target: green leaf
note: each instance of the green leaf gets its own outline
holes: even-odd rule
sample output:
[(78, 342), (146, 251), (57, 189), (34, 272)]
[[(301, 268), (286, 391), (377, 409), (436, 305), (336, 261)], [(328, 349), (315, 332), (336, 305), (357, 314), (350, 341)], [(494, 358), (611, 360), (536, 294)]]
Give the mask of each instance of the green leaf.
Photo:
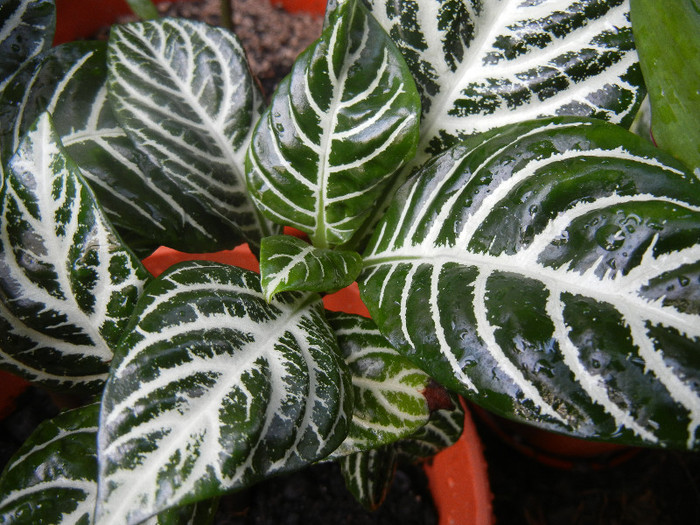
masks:
[(396, 351), (381, 334), (372, 320), (357, 315), (332, 312), (325, 312), (334, 330), (345, 360), (350, 370), (354, 393), (353, 418), (347, 438), (331, 456), (335, 458), (359, 451), (364, 451), (385, 445), (412, 434), (428, 422), (429, 414), (428, 406), (423, 393), (430, 381), (429, 377)]
[(383, 502), (391, 486), (398, 461), (398, 456), (394, 446), (386, 446), (380, 448), (354, 454), (342, 458), (339, 462), (346, 486), (358, 502), (362, 504), (369, 511), (377, 510)]
[(700, 117), (700, 98), (698, 90), (698, 59), (700, 52), (700, 7), (696, 0), (677, 0), (673, 2), (658, 2), (651, 0), (631, 0), (631, 10), (635, 41), (639, 51), (640, 61), (651, 103), (653, 136), (658, 146), (684, 162), (700, 177), (700, 127), (697, 122)]
[(0, 479), (0, 522), (6, 525), (32, 524), (39, 525), (90, 525), (96, 500), (97, 487), (96, 478), (97, 473), (96, 440), (99, 404), (93, 404), (82, 408), (69, 411), (41, 424), (11, 459)]
[(114, 347), (121, 336), (138, 298), (149, 276), (137, 258), (124, 246), (99, 207), (75, 164), (65, 152), (48, 115), (44, 113), (24, 138), (15, 156), (10, 160), (0, 202), (0, 363), (6, 368), (49, 387), (66, 388), (74, 386), (91, 390), (99, 387), (106, 378)]
[(413, 156), (418, 133), (419, 98), (410, 74), (396, 47), (365, 9), (353, 0), (340, 8), (341, 14), (333, 25), (297, 59), (291, 74), (282, 81), (269, 107), (258, 124), (247, 156), (246, 169), (251, 193), (262, 212), (276, 222), (294, 227), (307, 233), (316, 247), (326, 248), (347, 243), (376, 207), (376, 202), (401, 164)]
[(490, 410), (574, 435), (633, 443), (695, 448), (700, 444), (700, 182), (678, 162), (631, 133), (603, 121), (564, 118), (527, 122), (494, 131), (456, 146), (427, 165), (391, 205), (365, 254), (365, 270), (359, 279), (362, 298), (383, 333), (393, 345), (446, 387), (457, 390)]
[[(92, 525), (97, 493), (97, 454), (96, 445), (100, 404), (96, 403), (63, 413), (52, 420), (43, 422), (27, 440), (9, 462), (0, 480), (0, 521), (5, 525)], [(210, 500), (197, 504), (171, 509), (145, 522), (144, 525), (174, 525), (195, 523), (199, 525), (211, 523), (218, 505), (218, 500)]]
[(187, 212), (187, 219), (198, 234), (231, 248), (243, 239), (257, 246), (261, 237), (271, 233), (271, 227), (258, 214), (245, 189), (244, 158), (253, 127), (261, 111), (262, 98), (249, 71), (243, 50), (235, 36), (222, 29), (183, 19), (164, 19), (113, 27), (108, 49), (109, 87), (110, 100), (118, 120), (134, 143), (160, 165), (172, 185), (198, 205), (198, 213)]
[(415, 164), (422, 164), (431, 155), (443, 151), (465, 137), (510, 123), (548, 116), (570, 115), (596, 117), (629, 126), (644, 95), (643, 81), (634, 47), (627, 0), (563, 0), (550, 2), (510, 0), (406, 0), (399, 2), (384, 0), (367, 0), (373, 14), (397, 44), (410, 68), (421, 92), (422, 106), (421, 139)]
[(55, 25), (55, 9), (53, 0), (3, 0), (0, 4), (0, 95), (4, 89), (7, 83), (23, 63), (51, 47)]
[(140, 18), (145, 20), (150, 19), (156, 19), (160, 16), (156, 7), (151, 0), (127, 0), (127, 2), (132, 11)]
[(316, 248), (299, 238), (288, 235), (266, 237), (262, 240), (260, 254), (260, 264), (262, 287), (268, 302), (277, 292), (286, 291), (335, 292), (353, 283), (362, 269), (362, 258), (357, 252)]
[(114, 361), (104, 395), (99, 439), (100, 493), (97, 514), (100, 525), (135, 523), (172, 506), (201, 500), (250, 485), (267, 476), (296, 469), (325, 457), (341, 443), (347, 433), (352, 404), (350, 377), (340, 357), (335, 338), (324, 317), (322, 304), (318, 296), (287, 292), (278, 294), (272, 303), (266, 303), (257, 274), (231, 266), (203, 262), (178, 265), (150, 285), (135, 312), (134, 319)]
[(143, 257), (162, 244), (185, 251), (214, 251), (229, 245), (225, 234), (220, 232), (217, 239), (212, 240), (210, 231), (216, 231), (217, 218), (210, 218), (199, 200), (190, 196), (161, 173), (158, 167), (136, 148), (117, 123), (107, 99), (106, 44), (94, 42), (73, 42), (55, 48), (29, 62), (8, 85), (0, 105), (0, 130), (3, 148), (1, 157), (5, 163), (16, 150), (22, 137), (40, 114), (46, 111), (51, 111), (64, 147), (77, 163), (114, 226), (131, 248)]
[(464, 427), (465, 412), (456, 394), (450, 394), (453, 405), (451, 409), (441, 409), (431, 412), (429, 421), (410, 436), (401, 440), (394, 445), (399, 455), (412, 461), (417, 461), (430, 458), (442, 450), (455, 444), (462, 434)]

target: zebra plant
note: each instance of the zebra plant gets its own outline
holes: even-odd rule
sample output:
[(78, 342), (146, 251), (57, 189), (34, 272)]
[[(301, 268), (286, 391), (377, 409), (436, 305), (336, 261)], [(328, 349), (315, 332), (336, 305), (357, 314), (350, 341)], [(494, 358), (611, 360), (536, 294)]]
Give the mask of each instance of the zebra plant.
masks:
[[(674, 53), (691, 55), (698, 42), (685, 38), (670, 52), (665, 39), (699, 32), (677, 28), (698, 25), (690, 0), (681, 2), (684, 16), (660, 17), (665, 8), (620, 0), (469, 0), (345, 1), (329, 5), (323, 34), (298, 59), (266, 108), (236, 37), (226, 30), (187, 20), (150, 20), (112, 28), (109, 43), (78, 42), (50, 48), (55, 9), (51, 0), (1, 0), (0, 25), (0, 364), (46, 388), (82, 393), (100, 399), (43, 424), (10, 461), (0, 481), (2, 523), (207, 523), (221, 495), (319, 461), (339, 460), (351, 491), (369, 507), (379, 504), (398, 457), (428, 456), (456, 440), (461, 428), (459, 402), (434, 407), (435, 389), (446, 389), (507, 417), (569, 435), (636, 445), (696, 449), (700, 447), (700, 194), (697, 140), (678, 142), (680, 122), (652, 123), (658, 144), (674, 143), (673, 156), (629, 131), (649, 84), (653, 114), (680, 114), (692, 107), (694, 73), (656, 67)], [(260, 257), (261, 274), (222, 264), (201, 261), (178, 264), (154, 279), (139, 261), (160, 244), (195, 252), (227, 249), (244, 242)], [(321, 296), (357, 282), (372, 319), (325, 310)], [(295, 227), (306, 239), (280, 235), (282, 226)]]

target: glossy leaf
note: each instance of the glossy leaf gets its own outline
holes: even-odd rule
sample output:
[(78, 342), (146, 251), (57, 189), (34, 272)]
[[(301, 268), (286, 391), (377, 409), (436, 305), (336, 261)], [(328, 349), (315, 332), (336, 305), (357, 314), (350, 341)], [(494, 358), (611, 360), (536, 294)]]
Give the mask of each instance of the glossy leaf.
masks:
[(250, 190), (262, 212), (276, 222), (294, 227), (307, 233), (316, 247), (324, 248), (345, 244), (368, 217), (400, 164), (414, 156), (418, 128), (419, 98), (410, 74), (395, 46), (365, 9), (353, 0), (341, 7), (336, 23), (325, 30), (320, 38), (297, 59), (292, 72), (279, 86), (270, 106), (257, 125), (247, 158), (246, 167)]
[(649, 94), (652, 111), (652, 123), (653, 137), (659, 147), (679, 158), (700, 178), (700, 127), (697, 122), (700, 117), (700, 93), (698, 89), (698, 58), (700, 54), (700, 5), (694, 0), (679, 0), (672, 2), (656, 2), (652, 0), (631, 0), (631, 11), (636, 45), (639, 50), (641, 67)]
[(363, 300), (388, 340), (443, 385), (458, 390), (492, 411), (577, 435), (628, 442), (694, 448), (700, 443), (700, 353), (700, 182), (678, 162), (627, 131), (602, 121), (565, 119), (526, 122), (476, 137), (436, 158), (405, 188), (390, 208), (365, 255), (365, 266), (360, 285)]
[(41, 525), (91, 525), (97, 490), (96, 477), (97, 473), (96, 444), (97, 424), (99, 413), (99, 403), (82, 408), (65, 412), (53, 419), (42, 423), (11, 459), (0, 479), (0, 522), (6, 525), (32, 524)]
[[(52, 420), (42, 423), (11, 459), (0, 479), (0, 522), (6, 525), (32, 524), (37, 525), (92, 525), (97, 493), (97, 456), (96, 445), (100, 404), (98, 403), (63, 413)], [(210, 500), (199, 504), (171, 509), (145, 522), (144, 525), (169, 525), (192, 524), (203, 525), (212, 522), (218, 504), (216, 500)]]
[(142, 255), (147, 255), (161, 245), (187, 250), (207, 252), (228, 246), (229, 239), (212, 239), (209, 231), (215, 231), (215, 226), (198, 200), (190, 197), (160, 172), (159, 168), (138, 151), (117, 123), (107, 99), (106, 47), (104, 43), (90, 42), (74, 42), (57, 47), (29, 62), (9, 84), (0, 104), (2, 157), (6, 162), (17, 148), (22, 137), (40, 114), (48, 110), (54, 117), (56, 128), (67, 151), (76, 162), (117, 230), (130, 247)]
[(3, 0), (0, 4), (0, 95), (4, 89), (7, 83), (23, 63), (46, 50), (51, 46), (55, 25), (55, 9), (53, 0)]
[(429, 421), (414, 433), (396, 443), (395, 447), (399, 455), (412, 461), (417, 461), (430, 458), (442, 450), (455, 444), (462, 434), (464, 427), (465, 411), (456, 395), (450, 394), (453, 404), (452, 408), (441, 409), (431, 412)]
[(272, 303), (266, 303), (257, 274), (231, 266), (200, 262), (176, 266), (150, 285), (135, 312), (135, 317), (117, 355), (104, 394), (99, 442), (100, 492), (97, 515), (100, 525), (135, 523), (174, 505), (189, 503), (247, 486), (266, 476), (295, 469), (322, 458), (335, 449), (346, 436), (352, 404), (350, 378), (342, 362), (333, 333), (324, 318), (322, 304), (318, 296), (287, 293), (278, 294)]
[(133, 141), (161, 166), (172, 185), (199, 205), (199, 213), (188, 213), (189, 223), (202, 235), (231, 248), (244, 239), (256, 245), (264, 234), (270, 234), (270, 226), (260, 218), (245, 190), (244, 157), (253, 127), (261, 111), (262, 98), (250, 74), (243, 50), (235, 36), (222, 29), (183, 19), (164, 19), (113, 27), (108, 52), (110, 99), (118, 120)]
[(44, 113), (29, 131), (9, 164), (0, 204), (0, 361), (3, 367), (50, 387), (65, 388), (73, 386), (94, 390), (105, 380), (114, 347), (121, 336), (143, 287), (149, 276), (139, 261), (122, 243), (99, 207), (75, 164), (62, 147), (49, 115)]
[(398, 45), (412, 72), (421, 93), (422, 107), (421, 139), (416, 163), (421, 164), (432, 154), (441, 152), (465, 137), (516, 121), (559, 115), (590, 116), (629, 126), (644, 95), (644, 90), (630, 24), (628, 0), (568, 0), (547, 2), (514, 0), (407, 0), (400, 2), (381, 0), (367, 0), (373, 14)]
[(289, 235), (265, 237), (261, 242), (260, 261), (261, 279), (263, 291), (268, 301), (276, 293), (282, 291), (307, 291), (332, 293), (352, 284), (362, 270), (362, 259), (360, 255), (351, 251), (316, 248), (299, 238)]
[(355, 452), (368, 450), (385, 445), (412, 434), (428, 422), (429, 414), (428, 405), (423, 393), (431, 379), (396, 351), (381, 334), (372, 320), (356, 315), (333, 312), (326, 312), (327, 316), (335, 332), (344, 358), (351, 372), (354, 395), (353, 417), (348, 436), (339, 448), (333, 453), (333, 457), (339, 457)]
[(344, 478), (346, 486), (356, 499), (360, 503), (368, 510), (373, 511), (378, 509), (384, 501), (392, 483), (398, 460), (398, 456), (395, 447), (391, 445), (383, 447), (349, 455), (340, 460), (341, 472)]

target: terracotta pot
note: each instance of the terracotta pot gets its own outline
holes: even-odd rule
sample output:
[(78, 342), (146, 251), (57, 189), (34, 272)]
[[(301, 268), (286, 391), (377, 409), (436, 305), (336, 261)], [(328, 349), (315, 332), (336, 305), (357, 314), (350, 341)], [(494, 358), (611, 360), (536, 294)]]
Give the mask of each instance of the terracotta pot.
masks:
[[(469, 412), (465, 405), (465, 425), (463, 434), (456, 444), (438, 454), (425, 464), (424, 468), (438, 513), (440, 525), (490, 525), (494, 524), (491, 504), (492, 498), (482, 446)], [(233, 249), (209, 254), (188, 254), (162, 247), (142, 261), (146, 267), (155, 277), (174, 263), (189, 260), (207, 260), (230, 264), (259, 272), (259, 263), (246, 244)], [(323, 300), (326, 308), (333, 311), (342, 311), (369, 317), (369, 312), (361, 300), (357, 283), (332, 294), (326, 295)], [(286, 229), (286, 233), (299, 235), (298, 232)]]
[[(120, 16), (132, 13), (126, 0), (99, 0), (99, 2), (88, 2), (84, 0), (56, 0), (56, 30), (53, 44), (56, 45), (75, 40), (88, 38), (95, 34), (100, 28), (111, 24)], [(154, 0), (156, 4), (167, 0)]]
[(521, 453), (536, 460), (541, 463), (556, 468), (574, 470), (598, 470), (613, 467), (637, 455), (641, 449), (624, 445), (580, 439), (552, 432), (536, 427), (512, 421), (495, 415), (475, 405), (470, 405), (473, 414), (504, 442)]
[(24, 392), (30, 385), (26, 380), (3, 370), (0, 370), (0, 420), (11, 414), (16, 409), (16, 398)]

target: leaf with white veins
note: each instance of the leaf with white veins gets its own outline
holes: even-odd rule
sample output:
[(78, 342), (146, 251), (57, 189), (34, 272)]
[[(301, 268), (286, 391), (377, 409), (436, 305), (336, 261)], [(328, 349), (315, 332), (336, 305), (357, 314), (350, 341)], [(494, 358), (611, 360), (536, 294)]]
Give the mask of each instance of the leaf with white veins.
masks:
[(336, 23), (327, 29), (296, 61), (291, 74), (282, 81), (268, 109), (257, 125), (247, 157), (246, 168), (251, 194), (264, 214), (278, 223), (294, 227), (308, 234), (314, 246), (325, 248), (346, 244), (375, 208), (377, 201), (401, 164), (413, 156), (417, 139), (420, 102), (412, 77), (396, 47), (364, 7), (353, 0), (340, 8)]
[(75, 164), (62, 147), (49, 115), (44, 113), (27, 133), (14, 157), (10, 159), (0, 202), (0, 362), (3, 367), (50, 387), (65, 388), (75, 386), (92, 390), (99, 387), (106, 378), (114, 347), (120, 338), (144, 285), (150, 276), (138, 260), (123, 244), (102, 212)]
[(290, 235), (266, 237), (262, 240), (260, 254), (260, 266), (262, 286), (267, 299), (270, 300), (273, 295), (281, 291), (304, 291), (332, 293), (352, 284), (362, 270), (362, 257), (357, 253), (352, 251), (315, 248), (303, 240)]
[[(10, 460), (0, 479), (0, 522), (6, 525), (30, 524), (35, 525), (92, 525), (97, 493), (97, 435), (100, 404), (96, 403), (63, 413), (39, 426)], [(210, 523), (218, 505), (217, 500), (210, 500), (197, 504), (171, 509), (143, 523), (143, 525), (169, 525), (192, 524), (201, 525)]]
[(432, 154), (441, 152), (467, 136), (514, 122), (549, 116), (571, 115), (597, 117), (629, 127), (644, 96), (643, 82), (633, 42), (628, 0), (572, 0), (550, 1), (494, 0), (367, 0), (375, 17), (396, 42), (411, 70), (421, 93), (423, 109), (421, 127), (421, 136), (416, 163), (421, 164)]
[(331, 457), (337, 457), (382, 446), (411, 435), (427, 423), (430, 415), (424, 392), (430, 380), (428, 376), (395, 350), (381, 334), (372, 320), (356, 315), (328, 311), (326, 314), (338, 340), (344, 358), (351, 372), (354, 394), (353, 417), (348, 436)]
[(113, 27), (108, 49), (109, 87), (110, 99), (119, 122), (134, 142), (161, 166), (165, 174), (182, 193), (199, 202), (201, 212), (189, 218), (191, 225), (213, 240), (224, 239), (233, 247), (241, 238), (257, 246), (261, 237), (272, 233), (271, 225), (260, 217), (246, 191), (244, 159), (254, 125), (262, 109), (262, 98), (249, 71), (243, 49), (235, 36), (226, 30), (183, 19), (164, 19)]
[(464, 394), (492, 411), (577, 435), (631, 443), (696, 448), (700, 439), (700, 182), (676, 160), (620, 127), (597, 120), (562, 118), (520, 123), (476, 137), (434, 159), (402, 191), (385, 216), (365, 254), (365, 270), (360, 278), (361, 297), (389, 342), (441, 383)]
[(4, 89), (7, 83), (23, 63), (49, 48), (52, 44), (55, 22), (55, 9), (54, 2), (50, 0), (3, 0), (0, 4), (0, 95)]
[(119, 347), (104, 394), (98, 443), (100, 466), (100, 492), (97, 515), (100, 525), (135, 523), (169, 507), (204, 499), (250, 485), (269, 475), (296, 469), (325, 457), (341, 443), (347, 433), (352, 403), (350, 377), (340, 356), (334, 334), (326, 322), (319, 296), (289, 292), (278, 294), (270, 304), (265, 301), (257, 274), (231, 266), (201, 262), (176, 265), (149, 286), (138, 306), (128, 334)]

